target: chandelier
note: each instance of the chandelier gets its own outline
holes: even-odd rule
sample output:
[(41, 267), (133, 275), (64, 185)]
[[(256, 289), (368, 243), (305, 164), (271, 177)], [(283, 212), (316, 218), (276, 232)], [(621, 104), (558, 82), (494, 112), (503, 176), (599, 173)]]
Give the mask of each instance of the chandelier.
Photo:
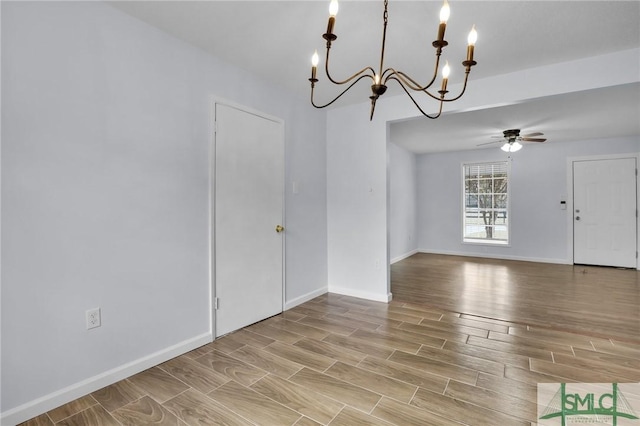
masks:
[[(380, 67), (377, 73), (371, 65), (366, 67), (344, 80), (339, 81), (333, 78), (329, 71), (329, 57), (332, 44), (337, 38), (333, 31), (338, 10), (338, 0), (332, 0), (329, 9), (329, 18), (327, 30), (322, 36), (326, 41), (326, 51), (325, 70), (328, 80), (335, 85), (349, 85), (331, 101), (323, 105), (317, 105), (314, 100), (314, 93), (315, 85), (319, 81), (316, 77), (319, 60), (317, 50), (312, 57), (311, 86), (311, 104), (317, 108), (324, 108), (332, 104), (362, 79), (369, 78), (372, 83), (371, 87), (372, 95), (369, 97), (371, 101), (370, 121), (373, 117), (377, 99), (386, 92), (388, 82), (393, 81), (397, 82), (421, 113), (428, 118), (435, 119), (441, 115), (443, 104), (447, 102), (452, 102), (460, 98), (465, 92), (471, 67), (478, 63), (474, 60), (474, 47), (478, 36), (474, 26), (469, 34), (466, 60), (461, 63), (465, 69), (464, 83), (461, 93), (454, 97), (446, 98), (448, 92), (447, 87), (450, 69), (447, 61), (442, 70), (442, 80), (440, 88), (435, 94), (429, 90), (436, 81), (440, 62), (440, 58), (443, 48), (449, 44), (444, 38), (447, 21), (449, 17), (450, 10), (447, 0), (445, 0), (440, 12), (440, 23), (438, 29), (437, 39), (432, 42), (436, 55), (434, 71), (430, 81), (424, 86), (403, 72), (392, 68), (384, 68), (384, 62), (387, 26), (388, 22), (388, 0), (384, 0), (382, 47), (380, 57)], [(439, 102), (438, 114), (430, 115), (423, 110), (413, 96), (412, 93), (422, 92)]]

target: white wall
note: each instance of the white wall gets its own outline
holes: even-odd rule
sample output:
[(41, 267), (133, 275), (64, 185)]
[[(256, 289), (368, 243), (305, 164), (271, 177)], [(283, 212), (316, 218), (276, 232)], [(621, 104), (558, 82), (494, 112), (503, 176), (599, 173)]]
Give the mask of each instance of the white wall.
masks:
[(416, 253), (418, 249), (418, 211), (417, 207), (418, 193), (418, 181), (416, 155), (390, 141), (388, 145), (389, 167), (389, 240), (390, 262), (393, 263)]
[(462, 163), (470, 162), (504, 161), (509, 156), (498, 148), (422, 155), (418, 156), (418, 171), (419, 251), (464, 255), (470, 255), (560, 263), (572, 263), (568, 256), (569, 248), (567, 215), (571, 217), (571, 209), (561, 210), (559, 202), (570, 194), (567, 179), (567, 158), (594, 155), (627, 153), (634, 154), (640, 151), (640, 141), (637, 137), (606, 140), (595, 140), (561, 143), (525, 144), (523, 149), (511, 155), (510, 194), (510, 243), (509, 247), (467, 244), (462, 243)]
[[(327, 290), (326, 183), (325, 115), (283, 91), (100, 2), (2, 2), (2, 307), (1, 424), (8, 425), (25, 419), (204, 342), (210, 340), (209, 167), (212, 98), (218, 96), (285, 120), (287, 193), (286, 198), (286, 297), (289, 305)], [(85, 330), (85, 309), (101, 306), (103, 327), (90, 331)], [(299, 182), (299, 194), (291, 194), (292, 180)]]
[[(329, 290), (380, 300), (391, 297), (389, 290), (389, 266), (379, 267), (378, 258), (390, 259), (387, 236), (387, 227), (388, 189), (383, 185), (388, 172), (385, 143), (388, 139), (388, 122), (417, 116), (417, 110), (405, 95), (378, 99), (376, 114), (372, 122), (368, 121), (368, 102), (333, 109), (328, 112), (327, 125), (328, 214)], [(514, 103), (540, 97), (640, 81), (640, 48), (600, 56), (540, 67), (479, 80), (471, 79), (465, 96), (454, 104), (447, 106), (446, 112), (462, 111)], [(363, 193), (366, 189), (366, 182), (374, 182), (374, 192), (367, 198)], [(450, 84), (449, 90), (456, 94), (460, 85)], [(425, 107), (430, 113), (429, 106), (425, 101)]]
[(338, 109), (339, 113), (329, 112), (327, 120), (327, 210), (328, 232), (328, 283), (330, 292), (381, 301), (389, 300), (387, 266), (389, 261), (387, 247), (387, 179), (385, 170), (387, 162), (386, 145), (386, 125), (384, 121), (369, 122), (367, 105), (356, 105)]

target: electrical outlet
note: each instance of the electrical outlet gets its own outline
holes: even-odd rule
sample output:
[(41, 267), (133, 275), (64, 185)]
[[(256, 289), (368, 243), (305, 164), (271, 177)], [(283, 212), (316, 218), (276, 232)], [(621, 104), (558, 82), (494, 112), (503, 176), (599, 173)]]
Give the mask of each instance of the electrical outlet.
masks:
[(94, 308), (86, 311), (86, 326), (87, 330), (102, 326), (101, 325), (101, 319), (100, 308)]

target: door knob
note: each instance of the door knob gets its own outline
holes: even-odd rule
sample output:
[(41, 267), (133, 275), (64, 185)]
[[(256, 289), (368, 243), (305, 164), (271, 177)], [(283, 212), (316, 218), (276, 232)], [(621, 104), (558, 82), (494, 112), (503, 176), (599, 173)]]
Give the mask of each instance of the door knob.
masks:
[(578, 221), (580, 220), (580, 217), (578, 216), (576, 216), (575, 220)]
[(280, 233), (284, 231), (286, 229), (283, 226), (279, 225), (277, 225), (275, 229), (277, 233)]

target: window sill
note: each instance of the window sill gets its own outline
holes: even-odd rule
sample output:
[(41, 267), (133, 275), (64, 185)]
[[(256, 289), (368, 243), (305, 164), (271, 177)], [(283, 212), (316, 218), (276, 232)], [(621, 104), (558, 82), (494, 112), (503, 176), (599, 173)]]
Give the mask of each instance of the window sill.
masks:
[(476, 239), (467, 238), (463, 239), (463, 244), (482, 245), (492, 246), (496, 246), (509, 247), (509, 243), (508, 241), (500, 240), (496, 240)]

